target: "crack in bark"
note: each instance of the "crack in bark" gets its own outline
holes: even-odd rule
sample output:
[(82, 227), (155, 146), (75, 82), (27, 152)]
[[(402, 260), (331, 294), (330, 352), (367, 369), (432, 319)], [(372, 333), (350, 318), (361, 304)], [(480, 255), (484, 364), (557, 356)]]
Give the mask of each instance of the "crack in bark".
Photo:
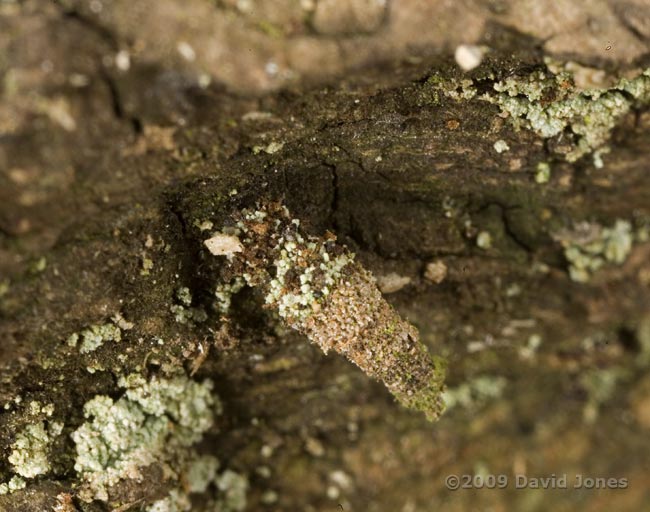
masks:
[[(629, 19), (626, 15), (626, 10), (629, 14), (630, 9), (634, 7), (627, 3), (623, 3), (619, 5), (615, 3), (612, 10), (616, 18), (626, 30), (636, 38), (640, 42), (644, 44), (647, 43), (650, 38), (646, 35), (641, 32)], [(635, 14), (639, 14), (636, 11)]]
[(504, 208), (500, 206), (501, 212), (501, 217), (504, 227), (505, 232), (515, 244), (530, 255), (530, 254), (534, 253), (534, 249), (521, 239), (512, 226), (508, 218), (507, 213), (510, 210), (517, 209), (521, 209), (521, 206), (515, 206), (508, 208)]
[[(102, 82), (106, 85), (109, 92), (111, 104), (111, 108), (116, 118), (121, 121), (128, 121), (134, 134), (139, 136), (143, 131), (143, 122), (136, 116), (127, 116), (124, 108), (124, 104), (115, 80), (110, 74), (103, 62), (100, 56), (97, 56), (96, 63), (98, 75)], [(55, 0), (55, 4), (59, 9), (63, 17), (75, 21), (86, 30), (94, 34), (107, 44), (111, 49), (115, 53), (119, 51), (119, 45), (118, 40), (111, 30), (81, 13), (78, 9), (68, 9)]]
[(331, 173), (332, 181), (332, 198), (330, 206), (330, 221), (334, 229), (338, 229), (339, 225), (337, 215), (340, 206), (339, 177), (336, 165), (327, 165), (327, 166)]
[(74, 20), (88, 30), (99, 36), (104, 41), (109, 44), (114, 51), (119, 51), (119, 45), (115, 36), (109, 29), (84, 15), (77, 9), (72, 8), (68, 9), (58, 1), (53, 2), (59, 9), (63, 17), (65, 18)]
[(507, 205), (495, 199), (485, 203), (471, 215), (480, 214), (480, 213), (493, 206), (499, 209), (499, 217), (504, 228), (504, 232), (512, 241), (516, 245), (530, 255), (536, 251), (525, 242), (520, 237), (512, 226), (508, 218), (507, 213), (510, 211), (524, 208), (520, 205)]

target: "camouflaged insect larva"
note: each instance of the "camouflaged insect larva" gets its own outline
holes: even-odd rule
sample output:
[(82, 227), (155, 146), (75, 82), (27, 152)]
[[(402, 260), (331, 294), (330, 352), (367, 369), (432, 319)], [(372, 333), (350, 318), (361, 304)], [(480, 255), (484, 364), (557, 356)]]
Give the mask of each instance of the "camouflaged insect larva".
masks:
[(205, 242), (208, 248), (214, 247), (217, 239), (219, 247), (236, 247), (237, 251), (212, 253), (228, 256), (227, 268), (233, 281), (243, 278), (247, 284), (262, 289), (266, 304), (277, 312), (287, 325), (304, 334), (325, 352), (332, 350), (344, 355), (369, 375), (382, 381), (396, 398), (407, 407), (425, 412), (429, 419), (437, 419), (444, 409), (442, 395), (445, 367), (443, 359), (431, 355), (420, 341), (417, 330), (401, 318), (382, 296), (372, 275), (359, 264), (352, 253), (336, 241), (336, 236), (328, 232), (323, 237), (307, 236), (300, 228), (300, 220), (292, 218), (288, 210), (277, 202), (260, 205), (256, 210), (244, 210), (234, 216), (235, 224)]

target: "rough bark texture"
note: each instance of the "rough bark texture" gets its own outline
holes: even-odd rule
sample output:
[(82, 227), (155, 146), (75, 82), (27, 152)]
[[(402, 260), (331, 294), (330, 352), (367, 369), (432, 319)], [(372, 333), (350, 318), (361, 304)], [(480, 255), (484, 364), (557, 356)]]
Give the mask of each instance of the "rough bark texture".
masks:
[[(83, 406), (100, 394), (150, 418), (170, 418), (166, 440), (176, 440), (180, 429), (173, 400), (156, 413), (127, 376), (163, 383), (183, 372), (199, 383), (209, 378), (223, 409), (194, 451), (219, 458), (219, 474), (204, 492), (191, 493), (193, 510), (238, 510), (228, 471), (248, 480), (247, 510), (366, 511), (495, 510), (644, 510), (650, 500), (650, 378), (650, 182), (648, 163), (650, 112), (629, 90), (604, 150), (569, 163), (565, 157), (581, 138), (570, 126), (550, 138), (512, 122), (498, 104), (481, 98), (508, 77), (523, 81), (538, 71), (570, 69), (577, 88), (613, 87), (621, 77), (636, 78), (650, 65), (650, 5), (646, 0), (390, 2), (362, 0), (266, 1), (26, 1), (0, 4), (0, 485), (24, 472), (25, 488), (0, 496), (0, 511), (144, 510), (180, 486), (189, 493), (187, 453), (159, 459), (112, 488), (106, 501), (87, 502), (79, 493), (74, 434), (88, 419)], [(448, 412), (436, 424), (399, 406), (383, 387), (337, 354), (326, 355), (264, 308), (262, 295), (248, 287), (233, 295), (228, 316), (214, 306), (222, 262), (208, 253), (203, 243), (237, 209), (253, 207), (259, 199), (282, 200), (310, 233), (334, 232), (378, 279), (389, 303), (418, 329), (430, 352), (448, 358)], [(556, 490), (514, 489), (514, 474), (553, 475), (597, 477), (627, 478), (627, 489)], [(449, 491), (444, 480), (447, 474), (508, 474), (508, 489)], [(484, 45), (482, 65), (464, 74), (452, 58), (457, 44)], [(19, 446), (27, 437), (47, 455), (42, 461), (27, 450), (32, 466), (22, 467)], [(539, 100), (543, 106), (555, 102), (565, 86), (560, 80)]]

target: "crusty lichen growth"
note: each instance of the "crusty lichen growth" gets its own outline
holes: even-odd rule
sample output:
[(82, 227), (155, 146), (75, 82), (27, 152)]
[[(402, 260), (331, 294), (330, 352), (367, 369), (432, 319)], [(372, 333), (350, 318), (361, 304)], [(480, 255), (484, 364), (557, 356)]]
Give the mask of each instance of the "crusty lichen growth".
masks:
[(267, 306), (276, 311), (286, 324), (304, 334), (325, 352), (333, 350), (344, 355), (370, 376), (380, 379), (403, 405), (425, 412), (430, 419), (438, 418), (444, 407), (441, 395), (444, 377), (444, 365), (441, 359), (431, 356), (419, 340), (417, 330), (402, 319), (383, 298), (371, 274), (355, 261), (354, 255), (336, 241), (336, 237), (329, 232), (323, 237), (308, 236), (301, 231), (299, 219), (293, 219), (286, 208), (276, 203), (261, 205), (257, 210), (245, 210), (235, 215), (236, 232), (244, 249), (228, 258), (226, 282), (237, 276), (243, 277), (248, 285), (262, 288)]
[(17, 435), (15, 442), (11, 445), (12, 451), (7, 460), (12, 464), (14, 472), (26, 478), (32, 478), (50, 471), (50, 464), (48, 458), (49, 447), (52, 437), (58, 436), (62, 430), (62, 424), (53, 422), (47, 430), (43, 421), (33, 424), (27, 425), (24, 430)]
[(186, 287), (179, 287), (176, 292), (176, 299), (179, 303), (170, 306), (170, 310), (174, 316), (176, 322), (183, 324), (191, 324), (203, 322), (207, 319), (207, 315), (204, 309), (200, 307), (191, 307), (192, 303), (192, 296), (190, 290)]
[(73, 333), (67, 340), (67, 344), (72, 347), (76, 347), (80, 339), (81, 343), (79, 350), (82, 353), (88, 353), (96, 350), (106, 341), (120, 341), (122, 333), (120, 327), (110, 322), (93, 325), (83, 330), (79, 333)]
[(598, 224), (585, 222), (577, 224), (573, 230), (565, 230), (556, 234), (556, 238), (560, 241), (564, 248), (564, 254), (569, 264), (569, 273), (572, 280), (578, 282), (586, 282), (590, 279), (591, 275), (606, 264), (620, 264), (624, 263), (632, 248), (634, 240), (634, 234), (630, 222), (618, 219), (612, 227), (604, 227)]
[(539, 162), (536, 167), (535, 181), (539, 184), (543, 184), (548, 183), (551, 177), (551, 168), (548, 162)]
[(10, 494), (14, 492), (26, 488), (26, 483), (24, 479), (18, 476), (15, 476), (10, 479), (8, 483), (4, 483), (0, 484), (0, 495)]
[[(511, 76), (494, 82), (491, 89), (479, 95), (475, 83), (468, 79), (441, 84), (439, 79), (429, 80), (448, 97), (458, 100), (468, 100), (475, 97), (498, 106), (517, 128), (527, 128), (544, 138), (556, 137), (568, 129), (576, 138), (575, 145), (564, 154), (567, 161), (572, 162), (603, 147), (609, 139), (612, 131), (623, 116), (636, 106), (650, 104), (650, 68), (631, 79), (623, 78), (610, 88), (579, 89), (574, 83), (572, 76), (566, 72), (555, 74), (547, 69), (535, 71), (525, 76)], [(595, 163), (599, 162), (599, 154), (595, 154)]]
[(120, 386), (127, 389), (123, 397), (116, 400), (104, 395), (97, 395), (84, 405), (84, 416), (89, 419), (72, 434), (76, 447), (75, 469), (84, 483), (78, 494), (85, 501), (108, 500), (110, 487), (124, 479), (141, 479), (140, 469), (153, 463), (177, 458), (193, 444), (200, 440), (202, 436), (213, 424), (213, 417), (219, 406), (211, 394), (212, 384), (208, 379), (202, 383), (195, 382), (182, 375), (170, 379), (154, 378), (147, 382), (141, 376), (133, 375), (119, 380)]
[(7, 459), (15, 475), (6, 483), (0, 484), (0, 495), (9, 493), (26, 487), (25, 479), (31, 479), (50, 472), (51, 468), (49, 457), (50, 446), (53, 439), (62, 434), (63, 424), (56, 422), (51, 422), (47, 425), (42, 421), (26, 425), (16, 436), (15, 440), (10, 447), (11, 451)]
[(454, 388), (448, 388), (444, 394), (444, 399), (448, 409), (459, 407), (467, 409), (471, 409), (479, 406), (491, 399), (499, 398), (502, 394), (506, 386), (506, 381), (503, 377), (483, 375), (473, 378)]
[(223, 512), (240, 512), (244, 510), (246, 506), (246, 498), (249, 486), (248, 481), (243, 475), (231, 470), (226, 470), (216, 478), (215, 482), (217, 487), (221, 492), (220, 497), (216, 503), (216, 510)]
[(240, 512), (245, 509), (247, 500), (248, 482), (247, 477), (228, 469), (217, 475), (219, 463), (216, 457), (209, 455), (196, 455), (190, 458), (181, 470), (180, 487), (171, 490), (165, 498), (156, 501), (147, 508), (145, 512), (189, 512), (192, 508), (191, 495), (206, 492), (212, 484), (219, 491), (216, 498), (211, 500), (208, 509), (220, 512)]
[(216, 296), (215, 306), (218, 311), (222, 313), (226, 313), (229, 311), (231, 304), (233, 294), (234, 295), (244, 288), (247, 282), (240, 276), (235, 276), (231, 282), (218, 284), (214, 292), (215, 298)]

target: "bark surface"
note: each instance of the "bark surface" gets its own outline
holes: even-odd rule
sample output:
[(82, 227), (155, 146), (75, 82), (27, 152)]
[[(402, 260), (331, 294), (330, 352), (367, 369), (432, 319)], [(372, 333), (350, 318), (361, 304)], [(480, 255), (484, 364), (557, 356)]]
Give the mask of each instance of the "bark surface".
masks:
[[(294, 1), (26, 1), (0, 3), (0, 485), (25, 472), (25, 487), (0, 496), (0, 511), (146, 510), (179, 486), (190, 494), (193, 510), (239, 510), (229, 471), (247, 481), (246, 510), (364, 511), (497, 510), (643, 510), (649, 501), (650, 359), (650, 115), (644, 97), (626, 89), (605, 141), (572, 163), (566, 157), (585, 137), (580, 114), (550, 137), (505, 113), (494, 86), (508, 80), (535, 85), (566, 71), (571, 81), (542, 85), (541, 109), (557, 104), (565, 94), (602, 87), (617, 96), (620, 78), (636, 79), (650, 66), (650, 4), (646, 1), (462, 1), (454, 2), (342, 0)], [(416, 328), (430, 352), (447, 358), (447, 413), (436, 423), (401, 407), (383, 387), (333, 351), (326, 356), (264, 306), (264, 295), (249, 287), (233, 294), (227, 315), (214, 304), (223, 262), (208, 252), (203, 241), (226, 224), (232, 211), (255, 207), (259, 200), (282, 201), (310, 234), (334, 233), (377, 279), (387, 301)], [(173, 399), (159, 415), (138, 394), (145, 388), (124, 380), (135, 373), (150, 383), (179, 378), (179, 372), (200, 383), (210, 378), (216, 407), (213, 424), (191, 450), (219, 459), (219, 473), (205, 490), (189, 493), (186, 452), (167, 453), (110, 489), (107, 500), (83, 501), (73, 433), (89, 421), (83, 407), (98, 394), (169, 421), (172, 441), (178, 426)], [(506, 490), (448, 491), (444, 479), (449, 474), (509, 475)], [(42, 428), (47, 441), (40, 470), (19, 463), (20, 440)], [(568, 476), (569, 490), (515, 489), (515, 475), (546, 476)], [(626, 489), (571, 491), (576, 474), (628, 480)], [(476, 45), (483, 57), (479, 67), (464, 73), (453, 58), (459, 44)]]

